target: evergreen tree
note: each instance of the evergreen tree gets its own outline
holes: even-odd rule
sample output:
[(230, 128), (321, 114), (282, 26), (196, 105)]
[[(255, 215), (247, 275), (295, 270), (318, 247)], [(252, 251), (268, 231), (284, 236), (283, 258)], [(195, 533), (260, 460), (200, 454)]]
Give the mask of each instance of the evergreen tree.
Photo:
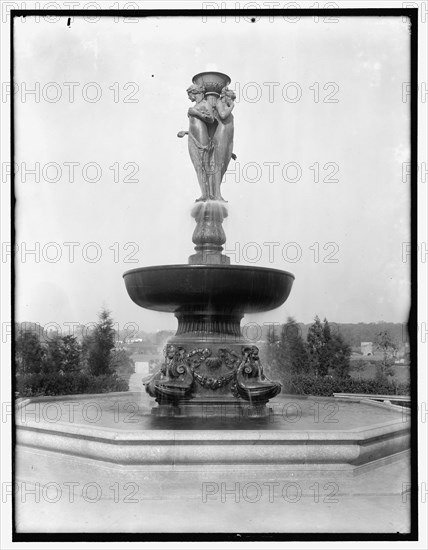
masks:
[(87, 366), (90, 373), (95, 376), (105, 375), (109, 376), (113, 374), (114, 370), (112, 366), (111, 357), (111, 353), (115, 344), (115, 331), (113, 327), (113, 322), (110, 311), (103, 309), (99, 315), (99, 320), (92, 333), (87, 338), (85, 342), (85, 349), (87, 349)]
[(319, 369), (318, 371), (320, 376), (326, 376), (333, 367), (333, 358), (335, 351), (336, 343), (334, 338), (332, 335), (330, 326), (327, 319), (324, 318), (322, 330), (322, 338), (323, 344), (319, 351)]
[(321, 376), (328, 373), (322, 363), (323, 357), (324, 337), (323, 326), (318, 316), (315, 316), (313, 325), (309, 329), (307, 337), (307, 341), (310, 367), (315, 376)]
[(345, 378), (349, 376), (350, 364), (351, 348), (340, 333), (332, 335), (330, 342), (327, 345), (329, 355), (328, 360), (329, 367), (336, 378)]
[(309, 368), (309, 363), (308, 356), (305, 344), (301, 336), (300, 328), (294, 318), (289, 317), (286, 324), (282, 326), (280, 343), (279, 346), (279, 359), (286, 372), (294, 374), (303, 374), (308, 372)]
[(349, 375), (351, 349), (340, 333), (332, 334), (331, 328), (326, 317), (322, 324), (320, 320), (316, 315), (314, 324), (310, 327), (307, 338), (310, 361), (311, 366), (315, 376), (325, 376), (331, 372), (336, 378), (342, 378)]

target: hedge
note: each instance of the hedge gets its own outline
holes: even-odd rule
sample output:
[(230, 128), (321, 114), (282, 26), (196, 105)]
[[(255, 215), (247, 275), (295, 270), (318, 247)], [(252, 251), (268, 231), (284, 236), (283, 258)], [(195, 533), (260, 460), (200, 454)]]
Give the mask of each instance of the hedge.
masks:
[(398, 395), (410, 395), (410, 383), (401, 383), (393, 384), (386, 382), (381, 382), (374, 380), (356, 380), (349, 377), (344, 378), (316, 377), (312, 375), (290, 375), (282, 379), (283, 387), (283, 393), (302, 395), (312, 395), (332, 397), (334, 393), (360, 393), (375, 394)]
[(81, 371), (76, 373), (65, 373), (64, 375), (54, 374), (50, 374), (34, 373), (21, 376), (17, 376), (17, 390), (19, 397), (29, 397), (42, 395), (46, 396), (61, 395), (68, 395), (90, 393), (105, 393), (119, 391), (127, 391), (129, 387), (127, 382), (118, 378), (115, 374), (110, 376), (103, 375), (98, 377)]

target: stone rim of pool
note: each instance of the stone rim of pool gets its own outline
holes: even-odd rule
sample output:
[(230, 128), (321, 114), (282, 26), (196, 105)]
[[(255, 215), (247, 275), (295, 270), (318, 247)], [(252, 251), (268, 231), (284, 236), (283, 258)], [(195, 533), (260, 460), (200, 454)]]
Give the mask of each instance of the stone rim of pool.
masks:
[[(65, 422), (55, 422), (30, 420), (26, 422), (16, 419), (16, 445), (92, 460), (129, 467), (140, 467), (144, 469), (163, 467), (173, 468), (189, 466), (239, 468), (252, 465), (268, 469), (277, 468), (302, 472), (309, 469), (336, 471), (338, 475), (356, 474), (361, 467), (370, 468), (399, 458), (410, 447), (410, 422), (391, 407), (391, 420), (350, 429), (293, 429), (273, 430), (267, 425), (262, 428), (256, 424), (251, 430), (252, 419), (247, 419), (248, 428), (231, 430), (219, 429), (165, 429), (125, 430)], [(35, 402), (53, 403), (62, 399), (40, 399), (28, 400), (22, 404), (22, 409)], [(63, 401), (71, 399), (83, 401), (98, 397), (89, 395), (82, 396), (62, 396)], [(360, 407), (380, 407), (377, 403), (354, 403)], [(308, 402), (323, 400), (310, 395)], [(390, 407), (384, 405), (385, 415)], [(121, 395), (126, 398), (127, 391)]]

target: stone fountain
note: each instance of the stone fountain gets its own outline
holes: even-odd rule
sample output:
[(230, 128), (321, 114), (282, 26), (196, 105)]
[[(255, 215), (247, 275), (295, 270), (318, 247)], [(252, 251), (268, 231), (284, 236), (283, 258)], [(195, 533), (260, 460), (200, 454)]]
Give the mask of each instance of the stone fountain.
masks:
[(177, 333), (167, 343), (164, 352), (164, 362), (146, 384), (146, 390), (157, 402), (151, 413), (162, 416), (198, 416), (206, 413), (223, 415), (226, 407), (253, 418), (269, 415), (268, 401), (281, 391), (280, 383), (268, 379), (263, 371), (258, 348), (244, 338), (239, 326), (244, 314), (268, 311), (281, 306), (289, 295), (294, 279), (292, 274), (278, 269), (230, 265), (230, 258), (222, 253), (226, 238), (222, 224), (228, 213), (226, 203), (221, 194), (221, 182), (231, 160), (236, 158), (233, 149), (234, 122), (233, 116), (235, 93), (227, 87), (231, 81), (227, 75), (215, 72), (204, 72), (193, 77), (193, 84), (186, 91), (193, 104), (188, 110), (189, 130), (178, 132), (178, 137), (188, 136), (188, 148), (202, 194), (196, 201), (191, 213), (197, 224), (192, 238), (196, 250), (184, 265), (166, 265), (133, 269), (124, 274), (126, 288), (132, 300), (141, 307), (157, 311), (174, 313), (178, 321)]

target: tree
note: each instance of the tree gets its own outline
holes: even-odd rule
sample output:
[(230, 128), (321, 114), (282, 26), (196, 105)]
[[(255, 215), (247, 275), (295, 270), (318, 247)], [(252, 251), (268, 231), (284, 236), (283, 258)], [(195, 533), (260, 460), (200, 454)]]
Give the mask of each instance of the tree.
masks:
[(350, 364), (351, 348), (340, 333), (331, 336), (331, 338), (326, 345), (325, 349), (328, 355), (328, 365), (333, 374), (336, 378), (344, 378), (349, 377)]
[(362, 373), (366, 371), (370, 366), (370, 362), (363, 360), (357, 360), (352, 363), (352, 371), (355, 372), (358, 376), (358, 380), (361, 381), (362, 377)]
[(317, 315), (314, 320), (314, 324), (310, 327), (307, 338), (310, 363), (315, 376), (326, 376), (330, 372), (337, 378), (343, 378), (349, 376), (351, 348), (340, 333), (332, 333), (330, 325), (326, 317), (322, 324)]
[(62, 337), (56, 336), (51, 337), (47, 343), (46, 353), (43, 363), (43, 370), (45, 373), (66, 374), (78, 372), (81, 368), (80, 358), (81, 356), (81, 348), (76, 338), (70, 335)]
[(84, 343), (85, 350), (87, 351), (87, 367), (90, 373), (95, 376), (105, 375), (108, 376), (112, 375), (114, 371), (111, 360), (111, 353), (115, 345), (115, 331), (113, 327), (113, 322), (110, 311), (106, 309), (102, 309), (99, 315), (99, 320), (91, 334), (88, 335)]
[(27, 374), (40, 373), (42, 369), (44, 355), (44, 351), (39, 338), (34, 332), (28, 331), (19, 331), (15, 341), (15, 354), (17, 374), (22, 375)]
[(394, 374), (393, 366), (395, 362), (396, 355), (398, 350), (398, 346), (394, 338), (393, 338), (388, 330), (385, 330), (378, 333), (376, 337), (375, 342), (376, 349), (380, 350), (383, 354), (382, 360), (380, 364), (380, 369), (378, 369), (377, 375), (379, 379), (387, 379), (388, 376), (392, 377)]
[(332, 335), (330, 326), (327, 319), (325, 317), (322, 328), (322, 334), (321, 338), (323, 343), (319, 350), (319, 373), (324, 376), (328, 374), (333, 368), (333, 358), (335, 351), (335, 341)]
[(17, 374), (17, 395), (22, 396), (49, 395), (63, 395), (81, 393), (101, 393), (115, 391), (127, 391), (129, 387), (128, 382), (130, 374), (134, 372), (133, 361), (124, 350), (114, 350), (115, 334), (111, 317), (106, 309), (99, 314), (99, 321), (89, 335), (85, 336), (81, 346), (74, 336), (62, 336), (52, 332), (42, 342), (42, 336), (30, 331), (19, 332), (15, 341)]
[(309, 329), (307, 337), (307, 341), (310, 366), (316, 377), (323, 376), (328, 373), (328, 368), (324, 363), (323, 352), (323, 348), (325, 344), (324, 333), (323, 326), (318, 316), (315, 316), (313, 325)]
[(286, 324), (282, 325), (281, 335), (278, 352), (279, 356), (279, 360), (284, 369), (288, 372), (294, 374), (303, 374), (308, 372), (309, 368), (309, 364), (308, 355), (305, 344), (301, 336), (300, 328), (294, 318), (289, 317)]

